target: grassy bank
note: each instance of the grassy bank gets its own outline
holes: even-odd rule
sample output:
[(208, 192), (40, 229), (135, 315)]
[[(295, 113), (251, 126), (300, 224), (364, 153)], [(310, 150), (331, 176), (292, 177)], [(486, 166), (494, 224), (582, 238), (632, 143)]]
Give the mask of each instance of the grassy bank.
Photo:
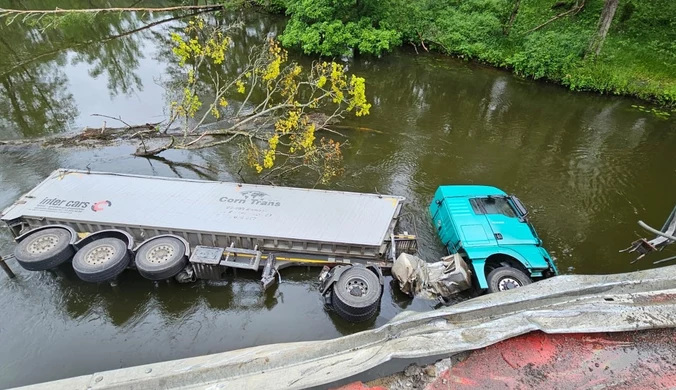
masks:
[(573, 89), (634, 96), (669, 106), (676, 106), (676, 0), (655, 0), (648, 2), (633, 0), (620, 0), (606, 39), (598, 56), (588, 55), (589, 42), (596, 34), (604, 0), (436, 0), (269, 0), (262, 3), (270, 9), (285, 13), (291, 17), (281, 39), (285, 45), (298, 47), (307, 53), (327, 55), (342, 55), (356, 53), (382, 54), (399, 45), (415, 45), (418, 50), (433, 50), (510, 69), (525, 77), (554, 81)]

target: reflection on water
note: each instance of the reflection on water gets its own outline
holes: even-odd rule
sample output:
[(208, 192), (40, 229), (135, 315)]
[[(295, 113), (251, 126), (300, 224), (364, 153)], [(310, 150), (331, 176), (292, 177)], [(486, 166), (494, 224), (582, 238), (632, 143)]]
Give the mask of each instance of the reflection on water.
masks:
[[(632, 108), (632, 100), (569, 92), (552, 85), (524, 81), (497, 70), (438, 56), (397, 53), (379, 59), (363, 58), (349, 63), (350, 70), (365, 77), (373, 106), (370, 117), (344, 123), (378, 131), (352, 131), (345, 157), (346, 175), (329, 187), (335, 189), (398, 194), (408, 198), (404, 228), (419, 235), (422, 257), (433, 261), (443, 253), (425, 209), (437, 185), (460, 183), (492, 184), (518, 195), (531, 209), (533, 222), (563, 271), (572, 267), (577, 273), (611, 273), (651, 267), (650, 258), (630, 266), (631, 258), (616, 252), (635, 238), (638, 218), (660, 226), (673, 205), (676, 182), (673, 158), (676, 147), (676, 127), (674, 119), (663, 120)], [(318, 269), (283, 270), (281, 284), (261, 293), (256, 277), (243, 272), (224, 281), (184, 285), (149, 282), (127, 271), (118, 286), (82, 284), (67, 266), (57, 274), (25, 272), (12, 262), (20, 277), (11, 282), (0, 274), (0, 309), (8, 314), (0, 326), (5, 343), (0, 354), (0, 387), (14, 386), (125, 366), (198, 355), (268, 343), (329, 338), (381, 325), (403, 310), (432, 310), (436, 303), (405, 298), (388, 277), (379, 316), (367, 324), (350, 325), (324, 310), (317, 283)], [(120, 34), (166, 16), (130, 15), (107, 17), (86, 28), (38, 32), (20, 24), (0, 25), (0, 46), (7, 55), (0, 58), (0, 138), (40, 136), (100, 124), (91, 114), (121, 115), (126, 121), (143, 123), (163, 119), (167, 96), (164, 88), (172, 86), (177, 76), (167, 39), (169, 31), (183, 27), (183, 19), (97, 44), (80, 44)], [(59, 167), (66, 167), (176, 177), (237, 180), (237, 147), (194, 152), (168, 151), (160, 160), (131, 157), (135, 146), (121, 145), (102, 149), (43, 150), (36, 148), (0, 149), (0, 207), (4, 207)], [(234, 72), (245, 60), (247, 49), (271, 31), (279, 31), (280, 21), (254, 13), (243, 15), (245, 26), (237, 35), (225, 72)], [(0, 254), (12, 247), (5, 229), (0, 236)], [(290, 177), (288, 185), (309, 186), (305, 177)], [(238, 15), (217, 20), (211, 17), (210, 22), (232, 23)], [(45, 2), (39, 8), (54, 8), (53, 4)], [(307, 65), (313, 58), (298, 58)]]

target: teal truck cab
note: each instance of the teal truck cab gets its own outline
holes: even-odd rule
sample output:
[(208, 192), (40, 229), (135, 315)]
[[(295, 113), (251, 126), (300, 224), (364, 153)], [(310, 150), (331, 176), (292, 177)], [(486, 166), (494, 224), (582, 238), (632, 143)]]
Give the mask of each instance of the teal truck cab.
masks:
[(493, 292), (506, 290), (522, 286), (558, 274), (558, 270), (527, 217), (527, 211), (519, 199), (491, 186), (468, 185), (448, 185), (438, 187), (429, 209), (437, 234), (450, 254), (459, 254), (471, 268), (479, 288)]

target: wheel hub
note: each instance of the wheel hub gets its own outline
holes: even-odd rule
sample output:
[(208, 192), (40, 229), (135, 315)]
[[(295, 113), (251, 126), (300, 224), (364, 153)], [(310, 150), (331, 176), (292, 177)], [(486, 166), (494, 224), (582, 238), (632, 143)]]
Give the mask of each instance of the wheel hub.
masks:
[(360, 297), (364, 295), (368, 292), (368, 284), (363, 280), (359, 278), (355, 278), (348, 281), (346, 285), (346, 289), (349, 294)]
[(32, 254), (42, 254), (48, 252), (57, 246), (59, 242), (59, 237), (54, 234), (50, 234), (46, 235), (42, 235), (33, 240), (27, 247), (27, 251)]
[(521, 287), (521, 283), (517, 280), (513, 278), (509, 277), (506, 277), (501, 279), (498, 286), (500, 291), (503, 291)]
[(165, 263), (173, 257), (175, 251), (173, 247), (169, 245), (159, 245), (152, 248), (148, 253), (147, 258), (151, 263), (160, 264)]
[(89, 251), (85, 257), (85, 262), (88, 264), (95, 265), (102, 264), (109, 261), (114, 257), (116, 252), (114, 247), (109, 245), (104, 245), (94, 248)]

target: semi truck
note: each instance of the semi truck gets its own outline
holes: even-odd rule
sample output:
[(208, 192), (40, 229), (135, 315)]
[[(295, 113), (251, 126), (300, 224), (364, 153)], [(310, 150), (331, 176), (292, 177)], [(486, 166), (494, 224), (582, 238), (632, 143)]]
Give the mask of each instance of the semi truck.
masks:
[(327, 307), (349, 322), (360, 322), (373, 317), (379, 308), (384, 284), (383, 272), (401, 252), (414, 253), (417, 249), (416, 237), (405, 232), (396, 233), (404, 199), (398, 196), (246, 184), (65, 169), (58, 169), (2, 212), (0, 218), (9, 228), (17, 243), (13, 255), (23, 268), (33, 271), (50, 270), (69, 262), (80, 279), (95, 283), (115, 281), (125, 270), (132, 269), (151, 281), (172, 280), (190, 282), (200, 279), (223, 279), (231, 269), (262, 271), (261, 284), (265, 289), (274, 283), (281, 268), (296, 265), (322, 266), (320, 291)]

